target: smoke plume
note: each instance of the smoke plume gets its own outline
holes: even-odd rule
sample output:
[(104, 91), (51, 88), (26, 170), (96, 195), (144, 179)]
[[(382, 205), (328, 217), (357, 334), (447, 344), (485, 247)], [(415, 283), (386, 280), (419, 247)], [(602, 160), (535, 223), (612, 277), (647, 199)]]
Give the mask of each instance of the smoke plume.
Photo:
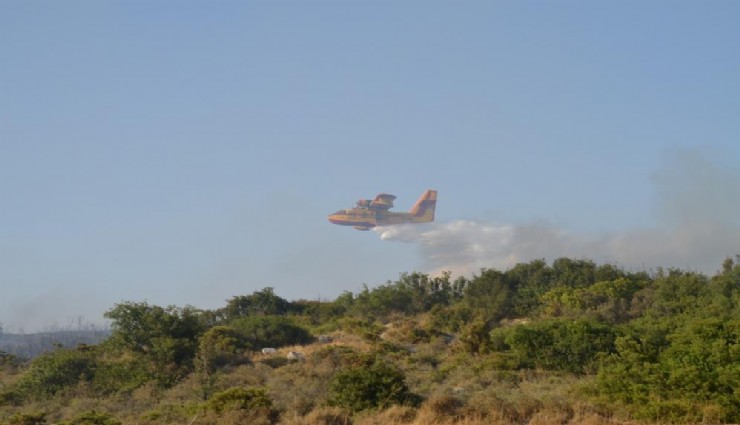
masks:
[(544, 222), (524, 225), (516, 225), (466, 220), (431, 223), (423, 226), (407, 225), (377, 228), (380, 237), (385, 240), (417, 244), (421, 250), (425, 271), (434, 273), (446, 270), (459, 275), (468, 275), (484, 268), (506, 269), (518, 263), (543, 258), (549, 261), (559, 257), (586, 258), (602, 263), (611, 263), (633, 270), (649, 270), (659, 267), (674, 267), (712, 274), (718, 270), (724, 258), (740, 254), (740, 175), (737, 169), (721, 166), (699, 151), (683, 151), (670, 154), (664, 167), (654, 174), (656, 224), (650, 228), (635, 229), (606, 234), (577, 234)]

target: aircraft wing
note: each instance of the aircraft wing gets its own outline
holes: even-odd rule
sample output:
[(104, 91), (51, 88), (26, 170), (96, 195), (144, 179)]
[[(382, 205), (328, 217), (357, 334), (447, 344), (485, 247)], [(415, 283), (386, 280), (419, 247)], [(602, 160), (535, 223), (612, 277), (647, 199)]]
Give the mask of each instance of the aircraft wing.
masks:
[(396, 198), (396, 196), (389, 194), (385, 193), (381, 193), (376, 196), (374, 200), (370, 203), (370, 207), (376, 209), (387, 210), (393, 207), (393, 202)]

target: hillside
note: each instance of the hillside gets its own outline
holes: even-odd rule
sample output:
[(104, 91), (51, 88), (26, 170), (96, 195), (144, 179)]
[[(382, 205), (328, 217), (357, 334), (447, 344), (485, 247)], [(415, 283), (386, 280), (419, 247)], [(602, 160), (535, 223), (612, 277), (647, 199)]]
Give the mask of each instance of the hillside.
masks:
[(115, 304), (106, 314), (113, 326), (112, 336), (99, 344), (58, 349), (25, 362), (7, 353), (1, 357), (0, 424), (309, 424), (506, 424), (707, 423), (737, 423), (740, 419), (740, 346), (737, 339), (740, 326), (740, 265), (727, 258), (715, 277), (675, 269), (633, 273), (608, 264), (563, 258), (549, 264), (541, 260), (520, 264), (507, 271), (485, 269), (472, 277), (431, 276), (419, 273), (403, 274), (397, 280), (356, 294), (347, 292), (331, 301), (285, 300), (270, 288), (231, 298), (221, 310), (203, 310), (193, 307), (160, 307), (141, 302)]

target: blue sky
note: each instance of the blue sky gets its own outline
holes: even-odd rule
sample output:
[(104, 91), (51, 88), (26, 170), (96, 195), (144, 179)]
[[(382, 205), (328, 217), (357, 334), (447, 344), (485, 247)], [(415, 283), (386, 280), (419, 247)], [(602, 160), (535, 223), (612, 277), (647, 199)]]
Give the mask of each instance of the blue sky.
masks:
[[(286, 299), (329, 297), (395, 279), (403, 271), (450, 269), (464, 275), (482, 266), (505, 267), (515, 261), (573, 255), (635, 267), (678, 266), (705, 270), (740, 251), (735, 241), (740, 155), (740, 3), (734, 1), (512, 2), (356, 2), (34, 1), (0, 1), (0, 321), (8, 329), (36, 330), (81, 316), (96, 323), (114, 303), (128, 300), (216, 308), (230, 298), (269, 286)], [(439, 190), (438, 224), (390, 232), (361, 232), (328, 224), (326, 215), (381, 192), (394, 193), (398, 210), (407, 209), (427, 187)], [(479, 252), (474, 262), (446, 256), (452, 252)], [(637, 256), (630, 243), (653, 249)], [(657, 241), (675, 241), (676, 247), (667, 249)], [(687, 236), (680, 232), (698, 223), (697, 229)], [(534, 239), (517, 243), (525, 233)], [(725, 235), (721, 242), (706, 235)]]

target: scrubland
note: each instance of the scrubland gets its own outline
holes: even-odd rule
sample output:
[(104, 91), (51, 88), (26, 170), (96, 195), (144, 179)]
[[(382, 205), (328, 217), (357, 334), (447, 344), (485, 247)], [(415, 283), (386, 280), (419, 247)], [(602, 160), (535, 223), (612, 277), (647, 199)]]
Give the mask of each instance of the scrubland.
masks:
[[(585, 260), (560, 259), (550, 264), (538, 260), (503, 271), (486, 269), (468, 279), (405, 273), (396, 281), (324, 301), (287, 301), (269, 288), (231, 298), (221, 310), (202, 310), (195, 307), (160, 307), (141, 302), (127, 302), (113, 306), (107, 314), (113, 324), (113, 335), (101, 344), (62, 348), (28, 360), (0, 352), (0, 424), (122, 424), (408, 425), (718, 423), (740, 422), (740, 348), (738, 344), (740, 285), (740, 267), (728, 258), (714, 277), (675, 269), (635, 273)], [(263, 347), (276, 349), (263, 355)]]

